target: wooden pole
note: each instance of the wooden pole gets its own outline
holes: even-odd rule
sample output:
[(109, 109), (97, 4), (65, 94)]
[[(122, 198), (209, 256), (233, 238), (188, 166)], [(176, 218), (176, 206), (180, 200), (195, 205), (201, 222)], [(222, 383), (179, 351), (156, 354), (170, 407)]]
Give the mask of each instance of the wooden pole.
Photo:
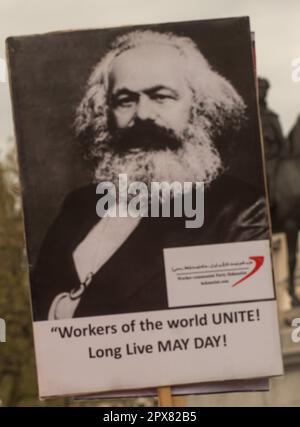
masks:
[(180, 395), (176, 396), (173, 396), (173, 405), (171, 406), (176, 407), (186, 407), (187, 405), (186, 397), (185, 396), (181, 396)]
[(159, 406), (162, 407), (172, 407), (173, 405), (173, 403), (171, 391), (171, 387), (170, 386), (167, 386), (163, 387), (158, 387), (157, 392), (158, 392)]

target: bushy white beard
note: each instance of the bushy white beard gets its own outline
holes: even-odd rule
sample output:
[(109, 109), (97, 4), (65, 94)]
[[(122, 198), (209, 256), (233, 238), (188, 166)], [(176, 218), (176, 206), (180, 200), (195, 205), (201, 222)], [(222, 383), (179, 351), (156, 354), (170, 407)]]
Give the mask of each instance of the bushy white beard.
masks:
[(202, 126), (197, 126), (190, 124), (181, 137), (182, 146), (175, 151), (168, 149), (152, 151), (146, 151), (141, 148), (121, 155), (110, 149), (108, 145), (102, 148), (103, 156), (95, 171), (94, 178), (94, 182), (111, 181), (118, 189), (119, 178), (119, 174), (127, 174), (128, 185), (132, 182), (137, 181), (144, 182), (150, 187), (151, 182), (161, 182), (165, 181), (169, 183), (176, 181), (182, 184), (185, 182), (204, 182), (206, 188), (215, 180), (222, 170), (222, 162), (219, 154), (213, 142), (208, 133), (204, 130)]

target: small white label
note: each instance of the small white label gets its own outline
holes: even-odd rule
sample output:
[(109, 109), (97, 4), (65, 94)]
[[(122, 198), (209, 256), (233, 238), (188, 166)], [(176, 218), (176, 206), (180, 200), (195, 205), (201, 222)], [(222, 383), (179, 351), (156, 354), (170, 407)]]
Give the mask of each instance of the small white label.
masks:
[(167, 287), (169, 307), (201, 305), (236, 302), (243, 302), (275, 298), (271, 265), (270, 244), (268, 240), (229, 243), (164, 249), (164, 256)]

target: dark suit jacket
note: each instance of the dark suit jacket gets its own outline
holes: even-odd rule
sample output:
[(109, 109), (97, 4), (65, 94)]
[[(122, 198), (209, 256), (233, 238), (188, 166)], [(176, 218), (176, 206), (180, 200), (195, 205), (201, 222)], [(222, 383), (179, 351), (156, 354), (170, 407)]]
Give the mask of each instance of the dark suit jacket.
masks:
[[(269, 237), (264, 196), (244, 182), (223, 174), (204, 194), (205, 208), (204, 225), (199, 229), (185, 228), (185, 218), (142, 218), (138, 226), (129, 237), (95, 275), (82, 297), (73, 317), (79, 317), (154, 310), (168, 309), (163, 258), (163, 248), (265, 239)], [(96, 213), (96, 204), (100, 197), (96, 193), (94, 184), (73, 192), (67, 197), (57, 218), (49, 229), (39, 254), (36, 264), (31, 272), (31, 282), (34, 320), (46, 320), (51, 303), (57, 294), (79, 286), (79, 280), (71, 254), (96, 223), (100, 220)]]

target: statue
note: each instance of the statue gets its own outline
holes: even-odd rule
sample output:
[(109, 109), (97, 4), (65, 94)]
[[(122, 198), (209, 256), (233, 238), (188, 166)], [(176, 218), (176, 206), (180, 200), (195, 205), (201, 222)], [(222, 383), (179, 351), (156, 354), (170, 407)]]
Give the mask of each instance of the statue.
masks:
[(267, 95), (270, 85), (267, 79), (263, 78), (258, 78), (259, 88), (259, 103), (261, 118), (265, 152), (267, 178), (269, 193), (269, 198), (273, 227), (277, 227), (277, 222), (275, 212), (276, 207), (275, 204), (275, 179), (278, 166), (281, 157), (285, 157), (288, 153), (288, 145), (283, 135), (279, 119), (277, 114), (271, 110), (269, 108), (267, 104)]
[(296, 294), (294, 275), (296, 263), (297, 245), (297, 241), (298, 231), (300, 227), (300, 119), (291, 132), (288, 141), (283, 135), (279, 119), (277, 114), (268, 108), (266, 97), (270, 86), (269, 81), (263, 78), (259, 78), (259, 101), (264, 142), (266, 165), (266, 169), (269, 193), (270, 207), (273, 231), (283, 231), (287, 237), (289, 256), (289, 284), (288, 289), (292, 307), (299, 306), (300, 302)]

